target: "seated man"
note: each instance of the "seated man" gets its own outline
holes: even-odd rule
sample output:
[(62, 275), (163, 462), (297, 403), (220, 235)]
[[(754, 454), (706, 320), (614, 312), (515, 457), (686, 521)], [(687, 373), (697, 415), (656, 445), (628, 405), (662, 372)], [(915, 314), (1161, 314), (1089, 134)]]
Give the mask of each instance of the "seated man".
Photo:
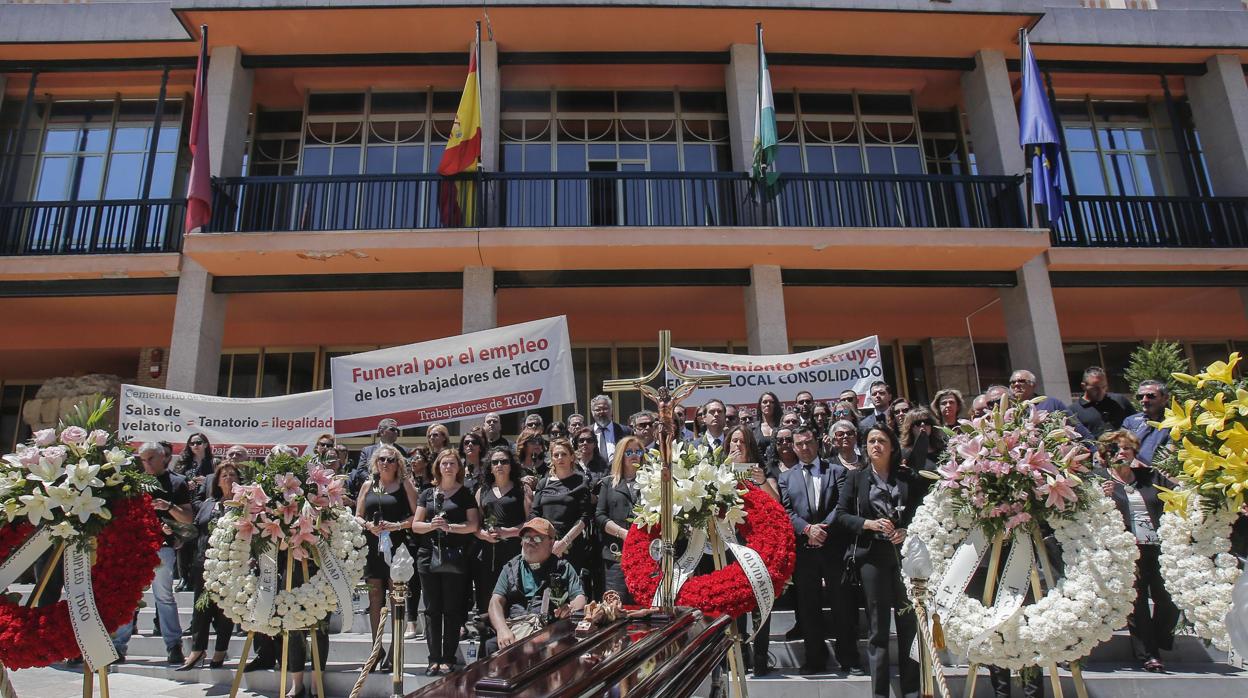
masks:
[(553, 524), (544, 518), (534, 518), (524, 524), (520, 532), (522, 552), (504, 566), (493, 591), (487, 614), (497, 636), (486, 643), (486, 655), (514, 643), (518, 639), (508, 624), (508, 620), (528, 615), (537, 615), (541, 623), (550, 617), (567, 618), (574, 612), (583, 610), (587, 602), (579, 576), (569, 562), (552, 555), (556, 534)]

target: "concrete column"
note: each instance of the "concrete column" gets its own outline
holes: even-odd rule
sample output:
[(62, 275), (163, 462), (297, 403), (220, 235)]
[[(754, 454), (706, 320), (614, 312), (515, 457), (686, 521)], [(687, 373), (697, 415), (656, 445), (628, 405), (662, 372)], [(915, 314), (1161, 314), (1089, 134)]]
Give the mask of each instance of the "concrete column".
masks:
[(973, 350), (970, 339), (963, 337), (941, 338), (937, 337), (929, 340), (930, 355), (932, 356), (934, 375), (931, 385), (947, 388), (953, 388), (961, 391), (967, 403), (978, 393)]
[(749, 171), (752, 162), (754, 129), (757, 110), (758, 58), (757, 46), (753, 44), (732, 44), (730, 48), (730, 61), (725, 70), (725, 80), (730, 137), (730, 146), (733, 168), (737, 171)]
[(482, 147), (481, 162), (483, 171), (499, 171), (499, 150), (501, 86), (498, 67), (498, 47), (495, 41), (482, 41), (478, 67), (481, 93), (482, 122)]
[(4, 94), (7, 80), (5, 75), (0, 74), (0, 107), (3, 107), (4, 99)]
[(979, 174), (1011, 175), (1023, 173), (1025, 162), (1019, 143), (1019, 124), (1009, 74), (1004, 56), (1000, 51), (984, 50), (975, 55), (975, 69), (962, 76), (963, 93), (969, 119), (974, 152)]
[(218, 388), (219, 367), (226, 314), (226, 296), (212, 291), (212, 275), (190, 257), (183, 256), (178, 288), (172, 335), (170, 344), (166, 385), (167, 389), (204, 394), (215, 394)]
[(753, 265), (751, 269), (751, 282), (744, 292), (748, 347), (751, 355), (789, 354), (789, 345), (781, 268), (775, 265)]
[(465, 267), (463, 274), (462, 303), (462, 332), (469, 333), (494, 328), (497, 324), (497, 310), (494, 283), (494, 271), (492, 267)]
[(1186, 78), (1187, 93), (1215, 194), (1221, 196), (1248, 196), (1248, 85), (1245, 80), (1243, 67), (1237, 55), (1215, 55), (1206, 62), (1207, 71), (1204, 75)]
[(1037, 394), (1042, 394), (1068, 402), (1071, 396), (1071, 392), (1048, 270), (1046, 256), (1041, 254), (1027, 262), (1016, 272), (1018, 283), (1016, 287), (999, 290), (1005, 318), (1007, 340), (1012, 370), (1027, 369), (1037, 376)]
[(208, 108), (211, 172), (212, 176), (236, 176), (242, 173), (252, 94), (253, 72), (241, 66), (242, 52), (237, 46), (218, 46), (211, 53), (206, 87)]

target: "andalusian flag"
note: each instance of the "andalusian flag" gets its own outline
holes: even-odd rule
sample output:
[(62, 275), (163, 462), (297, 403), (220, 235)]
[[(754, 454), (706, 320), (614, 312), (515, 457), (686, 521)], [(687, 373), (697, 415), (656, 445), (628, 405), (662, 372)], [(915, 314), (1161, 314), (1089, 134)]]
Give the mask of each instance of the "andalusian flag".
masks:
[(774, 168), (777, 148), (777, 132), (774, 102), (769, 72), (762, 41), (762, 26), (760, 22), (757, 26), (758, 44), (758, 94), (753, 146), (752, 178), (767, 188), (773, 187), (778, 178), (779, 172)]
[[(470, 56), (468, 76), (450, 135), (438, 167), (438, 174), (445, 176), (477, 171), (480, 166), (482, 123), (478, 61), (480, 42), (480, 27), (478, 22), (477, 29), (477, 38)], [(468, 180), (457, 180), (452, 182), (442, 182), (439, 197), (443, 222), (449, 227), (470, 226), (475, 224), (475, 182)]]

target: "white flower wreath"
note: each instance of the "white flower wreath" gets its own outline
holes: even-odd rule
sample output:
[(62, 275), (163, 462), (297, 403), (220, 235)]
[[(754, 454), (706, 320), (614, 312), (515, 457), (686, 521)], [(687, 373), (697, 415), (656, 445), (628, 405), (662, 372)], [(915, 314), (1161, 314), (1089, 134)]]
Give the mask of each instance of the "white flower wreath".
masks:
[[(215, 598), (224, 614), (247, 631), (274, 635), (286, 630), (306, 629), (325, 618), (337, 605), (332, 585), (322, 567), (304, 583), (288, 592), (283, 589), (276, 594), (272, 612), (268, 618), (252, 618), (256, 603), (257, 577), (252, 571), (251, 542), (236, 536), (235, 514), (227, 514), (217, 521), (211, 534), (204, 564), (205, 590)], [(366, 543), (361, 525), (347, 509), (340, 507), (336, 517), (330, 524), (329, 549), (341, 564), (348, 586), (353, 588), (362, 578), (366, 559)]]
[(1221, 506), (1210, 514), (1202, 509), (1200, 496), (1194, 495), (1189, 498), (1187, 517), (1168, 512), (1161, 517), (1159, 534), (1161, 541), (1160, 565), (1166, 589), (1170, 592), (1173, 600), (1193, 625), (1197, 635), (1213, 642), (1219, 649), (1230, 650), (1231, 642), (1225, 618), (1232, 608), (1232, 590), (1241, 573), (1235, 556), (1231, 553), (1230, 530), (1238, 514)]
[[(950, 649), (974, 662), (1014, 669), (1082, 659), (1097, 645), (1109, 639), (1115, 630), (1125, 625), (1134, 601), (1133, 583), (1138, 552), (1134, 536), (1127, 531), (1113, 501), (1103, 496), (1092, 496), (1086, 509), (1071, 517), (1051, 517), (1049, 522), (1063, 551), (1064, 575), (1044, 597), (1024, 608), (977, 643), (975, 639), (989, 626), (989, 608), (967, 595), (951, 611), (941, 614), (940, 621)], [(917, 509), (908, 533), (921, 539), (928, 548), (933, 565), (929, 588), (938, 589), (956, 550), (976, 526), (972, 515), (957, 512), (954, 498), (941, 489), (934, 490)]]

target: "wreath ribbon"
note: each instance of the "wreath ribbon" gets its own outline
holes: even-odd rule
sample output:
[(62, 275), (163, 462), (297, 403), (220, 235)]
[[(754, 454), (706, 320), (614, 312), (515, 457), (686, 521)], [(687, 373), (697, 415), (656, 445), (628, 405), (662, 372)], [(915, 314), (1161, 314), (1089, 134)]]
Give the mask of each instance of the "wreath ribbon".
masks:
[(345, 618), (351, 618), (355, 611), (354, 604), (354, 596), (346, 573), (337, 557), (332, 553), (326, 540), (322, 540), (317, 543), (316, 549), (319, 556), (319, 563), (329, 582), (337, 600), (340, 611)]
[(717, 532), (735, 558), (739, 562), (754, 593), (758, 606), (760, 617), (752, 632), (745, 642), (751, 642), (767, 620), (774, 604), (775, 594), (773, 583), (769, 572), (761, 557), (756, 551), (741, 543), (733, 526), (723, 519), (716, 519)]
[[(1015, 530), (1011, 538), (1011, 549), (998, 580), (986, 580), (985, 584), (997, 583), (994, 601), (983, 629), (974, 639), (975, 644), (982, 641), (1015, 616), (1022, 608), (1031, 576), (1035, 566), (1036, 556), (1034, 546), (1029, 535), (1020, 530)], [(974, 529), (955, 553), (936, 593), (934, 603), (936, 613), (951, 609), (964, 595), (989, 548), (988, 540), (982, 529)]]
[[(92, 586), (90, 554), (77, 546), (67, 546), (63, 552), (64, 574), (64, 585), (69, 611), (69, 616), (77, 645), (85, 661), (95, 670), (101, 669), (116, 661), (119, 657), (98, 610)], [(53, 536), (49, 528), (42, 526), (0, 565), (0, 589), (7, 588), (27, 569), (33, 566), (41, 555), (53, 546)]]
[[(672, 598), (676, 598), (682, 586), (693, 576), (697, 566), (703, 555), (707, 540), (707, 532), (702, 529), (695, 529), (690, 532), (689, 542), (683, 554), (673, 562)], [(652, 606), (661, 606), (662, 582), (656, 588), (652, 602)]]
[(259, 574), (257, 582), (257, 600), (252, 612), (252, 622), (258, 623), (271, 617), (273, 612), (278, 583), (277, 578), (278, 571), (276, 557), (270, 548), (261, 553), (258, 560)]

